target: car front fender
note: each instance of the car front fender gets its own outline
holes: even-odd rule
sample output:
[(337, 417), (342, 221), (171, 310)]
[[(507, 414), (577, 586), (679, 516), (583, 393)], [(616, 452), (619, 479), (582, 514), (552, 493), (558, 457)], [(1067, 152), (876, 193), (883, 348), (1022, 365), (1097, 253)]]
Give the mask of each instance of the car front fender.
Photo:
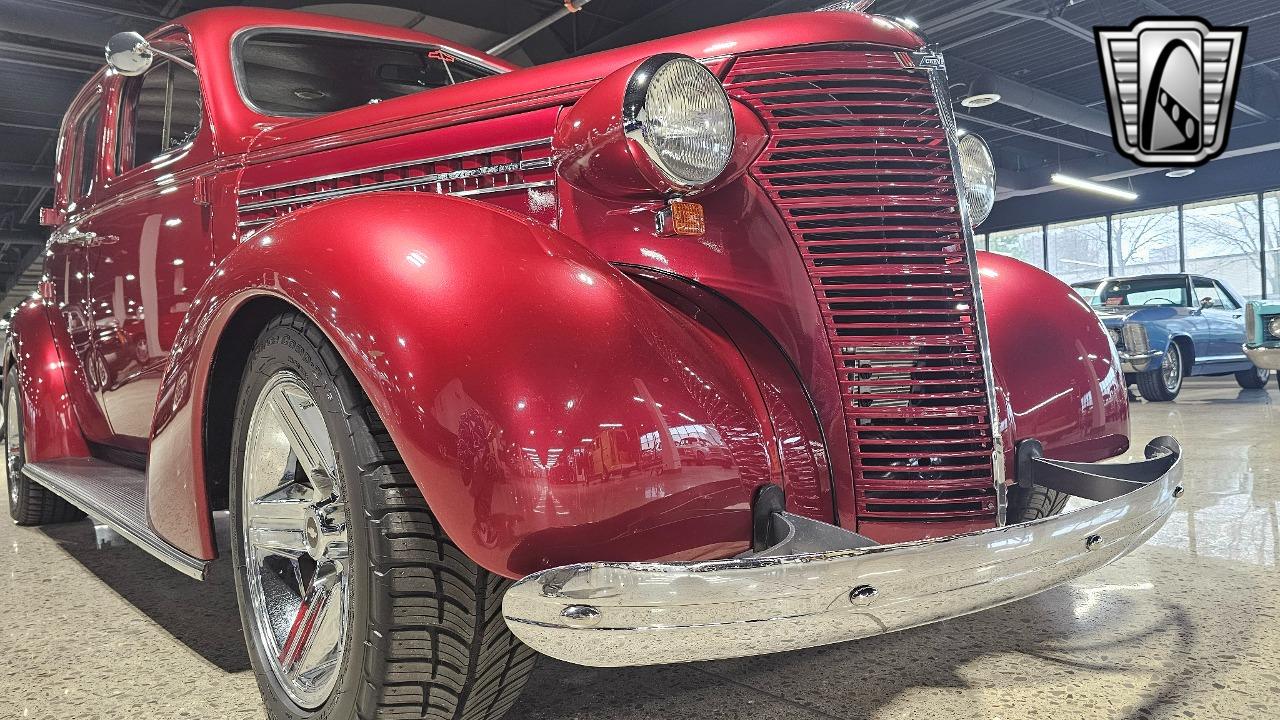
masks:
[[(750, 544), (750, 493), (764, 482), (781, 482), (776, 441), (750, 370), (731, 342), (675, 311), (585, 248), (545, 225), (474, 201), (419, 193), (381, 193), (339, 199), (300, 211), (248, 236), (224, 258), (192, 303), (161, 386), (151, 452), (151, 522), (170, 541), (211, 553), (201, 456), (204, 408), (210, 393), (234, 393), (236, 388), (207, 386), (216, 345), (237, 309), (256, 298), (271, 297), (303, 312), (327, 335), (371, 400), (431, 508), (448, 534), (472, 559), (494, 572), (515, 577), (549, 566), (592, 559), (692, 559), (730, 555)], [(696, 436), (727, 449), (730, 467), (682, 465), (674, 438)]]
[(1071, 287), (1042, 270), (1004, 255), (980, 252), (978, 259), (994, 371), (1009, 473), (1012, 479), (1015, 442), (1031, 437), (1042, 442), (1047, 455), (1068, 460), (1090, 462), (1118, 455), (1128, 449), (1129, 422), (1126, 386), (1115, 349), (1096, 314)]

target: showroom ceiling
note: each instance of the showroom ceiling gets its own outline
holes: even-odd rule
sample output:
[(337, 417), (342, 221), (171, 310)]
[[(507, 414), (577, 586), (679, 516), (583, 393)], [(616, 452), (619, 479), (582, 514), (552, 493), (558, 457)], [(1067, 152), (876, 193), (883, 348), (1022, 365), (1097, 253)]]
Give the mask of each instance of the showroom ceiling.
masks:
[[(1178, 202), (1233, 190), (1258, 190), (1267, 180), (1263, 171), (1280, 163), (1280, 6), (1269, 0), (883, 0), (872, 8), (881, 14), (912, 18), (947, 54), (954, 95), (963, 97), (973, 81), (1023, 84), (1035, 101), (1022, 109), (1001, 103), (977, 109), (959, 108), (962, 126), (984, 135), (997, 153), (1004, 199), (990, 222), (1008, 226), (1028, 217), (1036, 221), (1089, 214), (1099, 200), (1069, 192), (1049, 192), (1048, 176), (1055, 171), (1119, 182), (1161, 202)], [(170, 17), (205, 7), (234, 4), (314, 9), (415, 27), (486, 49), (563, 8), (561, 0), (380, 0), (366, 3), (319, 4), (302, 0), (263, 0), (229, 3), (206, 0), (0, 0), (0, 285), (1, 295), (19, 291), (35, 279), (18, 277), (44, 245), (37, 222), (38, 208), (48, 200), (57, 124), (73, 93), (100, 63), (100, 45), (119, 30), (147, 31)], [(1191, 178), (1175, 180), (1136, 166), (1116, 153), (1108, 129), (1091, 28), (1097, 25), (1126, 25), (1140, 15), (1198, 14), (1216, 25), (1249, 25), (1250, 31), (1228, 155)], [(815, 8), (830, 0), (597, 0), (526, 39), (505, 56), (518, 63), (535, 64), (735, 20)]]

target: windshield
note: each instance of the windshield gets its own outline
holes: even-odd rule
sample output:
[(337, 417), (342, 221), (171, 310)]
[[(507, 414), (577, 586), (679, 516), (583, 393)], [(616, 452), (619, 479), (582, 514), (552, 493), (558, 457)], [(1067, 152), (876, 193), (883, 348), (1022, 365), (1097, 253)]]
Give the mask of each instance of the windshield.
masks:
[(1072, 286), (1094, 307), (1132, 306), (1189, 306), (1188, 290), (1185, 277), (1164, 277), (1162, 278), (1139, 278), (1111, 280), (1100, 283), (1081, 284)]
[(437, 48), (376, 39), (296, 31), (262, 31), (248, 35), (239, 43), (237, 72), (241, 90), (248, 102), (259, 111), (270, 115), (307, 116), (328, 113), (493, 75), (499, 72)]

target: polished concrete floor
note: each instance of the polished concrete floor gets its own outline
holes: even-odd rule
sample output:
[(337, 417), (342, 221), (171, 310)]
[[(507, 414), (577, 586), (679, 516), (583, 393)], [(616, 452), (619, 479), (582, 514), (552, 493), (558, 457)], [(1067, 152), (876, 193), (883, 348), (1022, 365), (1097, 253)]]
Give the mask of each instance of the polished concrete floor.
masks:
[[(1138, 450), (1152, 435), (1173, 434), (1184, 443), (1188, 492), (1170, 522), (1148, 545), (1101, 572), (1033, 598), (961, 619), (856, 643), (744, 660), (637, 669), (585, 669), (543, 659), (510, 718), (546, 720), (633, 718), (968, 718), (1020, 720), (1026, 718), (1280, 718), (1280, 397), (1273, 382), (1268, 391), (1242, 391), (1229, 379), (1191, 381), (1176, 404), (1135, 404), (1133, 429)], [(0, 717), (75, 719), (263, 718), (263, 713), (242, 642), (228, 568), (217, 566), (210, 583), (193, 582), (84, 522), (38, 529), (0, 526)]]

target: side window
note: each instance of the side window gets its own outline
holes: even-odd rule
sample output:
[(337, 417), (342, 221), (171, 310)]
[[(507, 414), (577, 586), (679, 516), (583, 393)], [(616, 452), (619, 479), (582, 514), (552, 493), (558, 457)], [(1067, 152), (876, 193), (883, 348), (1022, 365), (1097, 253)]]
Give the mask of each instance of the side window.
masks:
[[(141, 76), (127, 80), (122, 93), (123, 103), (117, 140), (115, 164), (116, 173), (122, 173), (151, 161), (194, 140), (199, 131), (202, 117), (202, 101), (195, 72), (169, 60), (160, 60)], [(190, 50), (179, 48), (171, 52), (190, 61)]]
[(1228, 291), (1218, 282), (1214, 281), (1214, 285), (1222, 307), (1231, 310), (1235, 310), (1240, 309), (1240, 305), (1236, 302)]
[(97, 165), (101, 125), (101, 103), (95, 100), (76, 122), (73, 132), (74, 152), (70, 165), (72, 176), (69, 181), (71, 200), (77, 201), (87, 196), (92, 189)]
[(1239, 307), (1225, 290), (1216, 281), (1200, 278), (1193, 279), (1197, 300), (1203, 307), (1206, 300), (1211, 304), (1206, 306), (1218, 309), (1238, 309)]

